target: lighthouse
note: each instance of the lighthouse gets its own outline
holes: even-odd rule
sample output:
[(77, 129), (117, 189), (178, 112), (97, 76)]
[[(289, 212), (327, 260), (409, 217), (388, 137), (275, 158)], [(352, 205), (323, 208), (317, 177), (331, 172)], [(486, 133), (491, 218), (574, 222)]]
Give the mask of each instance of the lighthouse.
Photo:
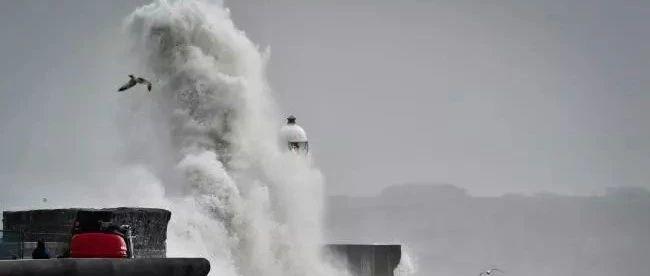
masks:
[(288, 149), (295, 152), (299, 152), (308, 153), (309, 148), (308, 141), (306, 133), (303, 128), (296, 123), (296, 116), (290, 115), (287, 119), (287, 123), (282, 127), (280, 131), (282, 139), (286, 142)]

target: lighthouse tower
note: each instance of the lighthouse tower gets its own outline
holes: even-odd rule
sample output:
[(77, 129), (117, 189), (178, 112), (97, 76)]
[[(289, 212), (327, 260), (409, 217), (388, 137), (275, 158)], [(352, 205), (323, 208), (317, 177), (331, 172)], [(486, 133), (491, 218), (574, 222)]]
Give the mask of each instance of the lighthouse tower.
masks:
[(287, 144), (288, 149), (292, 151), (308, 153), (309, 148), (308, 143), (307, 135), (303, 128), (296, 124), (296, 116), (290, 115), (287, 119), (287, 124), (282, 127), (280, 131), (281, 137)]

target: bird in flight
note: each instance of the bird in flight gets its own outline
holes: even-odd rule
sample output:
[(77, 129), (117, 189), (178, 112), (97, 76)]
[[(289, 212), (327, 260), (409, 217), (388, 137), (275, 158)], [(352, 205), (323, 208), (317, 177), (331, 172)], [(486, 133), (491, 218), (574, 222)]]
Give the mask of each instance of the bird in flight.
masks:
[(137, 84), (146, 84), (147, 86), (148, 91), (151, 91), (152, 85), (152, 83), (144, 78), (138, 77), (137, 78), (132, 75), (129, 75), (130, 79), (130, 80), (118, 89), (118, 93), (126, 90), (136, 85)]
[(495, 274), (495, 272), (505, 273), (503, 271), (497, 268), (492, 268), (480, 273), (479, 276), (489, 276)]

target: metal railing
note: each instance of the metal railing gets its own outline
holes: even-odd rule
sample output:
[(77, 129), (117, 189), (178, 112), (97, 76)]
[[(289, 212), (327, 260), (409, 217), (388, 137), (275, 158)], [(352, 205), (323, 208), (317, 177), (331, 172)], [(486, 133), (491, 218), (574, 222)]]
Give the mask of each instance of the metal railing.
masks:
[(36, 248), (37, 241), (41, 240), (45, 242), (45, 246), (48, 250), (52, 258), (64, 255), (68, 250), (68, 241), (70, 237), (70, 234), (58, 233), (50, 233), (28, 232), (18, 231), (0, 230), (0, 260), (15, 259), (30, 259), (32, 251)]
[(22, 259), (24, 254), (24, 247), (23, 236), (21, 232), (0, 230), (0, 260), (13, 259)]

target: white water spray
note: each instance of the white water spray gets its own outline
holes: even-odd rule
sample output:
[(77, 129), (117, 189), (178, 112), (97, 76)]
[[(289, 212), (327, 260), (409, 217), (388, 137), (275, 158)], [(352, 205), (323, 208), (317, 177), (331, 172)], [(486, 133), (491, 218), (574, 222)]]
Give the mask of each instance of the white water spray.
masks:
[(416, 260), (413, 258), (409, 248), (403, 245), (402, 248), (402, 252), (400, 261), (398, 265), (394, 270), (394, 276), (403, 276), (416, 275), (417, 269)]
[(153, 76), (154, 88), (151, 94), (132, 97), (125, 104), (129, 106), (129, 127), (126, 135), (133, 141), (147, 141), (147, 143), (132, 143), (129, 153), (131, 163), (145, 163), (133, 173), (150, 179), (148, 186), (164, 187), (165, 195), (151, 201), (173, 211), (168, 238), (168, 255), (173, 256), (203, 256), (211, 261), (213, 275), (340, 275), (345, 273), (335, 270), (320, 259), (323, 176), (305, 158), (280, 150), (277, 139), (280, 120), (265, 79), (265, 68), (268, 52), (263, 53), (240, 31), (235, 28), (226, 9), (221, 4), (204, 1), (160, 1), (138, 8), (127, 20), (126, 27), (133, 42), (134, 55), (143, 73)]

